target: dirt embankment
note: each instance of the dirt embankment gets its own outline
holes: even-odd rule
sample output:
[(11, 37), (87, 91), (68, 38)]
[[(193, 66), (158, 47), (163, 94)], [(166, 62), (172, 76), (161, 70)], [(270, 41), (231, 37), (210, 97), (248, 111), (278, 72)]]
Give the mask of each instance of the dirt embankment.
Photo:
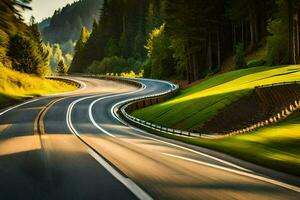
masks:
[(215, 133), (224, 134), (235, 130), (242, 129), (251, 125), (267, 119), (272, 116), (280, 112), (287, 107), (295, 102), (295, 100), (300, 100), (300, 84), (288, 84), (286, 85), (280, 85), (267, 87), (263, 87), (257, 88), (249, 95), (242, 98), (221, 111), (221, 112), (210, 120), (206, 122), (203, 126), (198, 128), (193, 131), (202, 133), (213, 134)]

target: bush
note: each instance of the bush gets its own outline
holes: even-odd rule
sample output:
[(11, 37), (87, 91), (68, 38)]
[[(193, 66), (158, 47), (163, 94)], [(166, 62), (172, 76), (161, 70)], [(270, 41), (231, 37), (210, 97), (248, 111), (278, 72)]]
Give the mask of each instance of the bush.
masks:
[(108, 57), (104, 58), (101, 62), (95, 61), (88, 67), (87, 72), (90, 73), (102, 74), (113, 73), (117, 73), (128, 72), (128, 66), (127, 62), (124, 58), (115, 56), (111, 57)]
[(288, 30), (287, 26), (282, 19), (276, 19), (274, 20), (269, 22), (268, 26), (268, 30), (271, 34), (271, 36), (267, 37), (267, 47), (268, 51), (267, 60), (268, 65), (275, 65), (284, 64), (288, 63)]
[(32, 41), (28, 38), (24, 36), (17, 34), (11, 38), (9, 46), (8, 55), (11, 59), (12, 61), (12, 65), (15, 70), (27, 73), (36, 74), (37, 74), (37, 71), (39, 62), (39, 58), (35, 49), (34, 50), (34, 45)]
[(236, 46), (235, 53), (234, 62), (235, 60), (235, 66), (238, 68), (243, 68), (247, 66), (246, 61), (245, 51), (244, 48), (244, 44), (240, 43), (239, 42)]
[(247, 67), (257, 67), (262, 66), (266, 63), (265, 60), (261, 59), (254, 59), (256, 60), (252, 60), (247, 63)]

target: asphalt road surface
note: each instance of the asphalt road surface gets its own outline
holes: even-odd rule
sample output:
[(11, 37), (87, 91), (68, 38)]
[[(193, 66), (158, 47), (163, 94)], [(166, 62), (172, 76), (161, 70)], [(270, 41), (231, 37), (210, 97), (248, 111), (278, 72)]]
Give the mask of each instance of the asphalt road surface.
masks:
[(92, 78), (73, 78), (83, 83), (84, 87), (74, 92), (43, 97), (12, 108), (0, 111), (0, 199), (28, 199), (32, 200), (53, 199), (96, 199), (123, 199), (127, 200), (140, 199), (237, 199), (300, 199), (300, 182), (298, 178), (265, 169), (240, 161), (224, 155), (161, 138), (147, 133), (125, 124), (114, 115), (113, 109), (118, 103), (131, 98), (168, 91), (172, 85), (165, 82), (142, 79), (138, 80), (146, 86), (140, 89), (116, 82), (100, 80)]

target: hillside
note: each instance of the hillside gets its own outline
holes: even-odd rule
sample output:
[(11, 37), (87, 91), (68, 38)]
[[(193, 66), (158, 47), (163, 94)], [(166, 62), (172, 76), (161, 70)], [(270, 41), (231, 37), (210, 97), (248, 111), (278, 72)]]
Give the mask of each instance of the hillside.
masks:
[(179, 96), (166, 102), (139, 110), (134, 112), (134, 116), (159, 125), (185, 130), (192, 130), (199, 127), (229, 105), (237, 100), (253, 91), (254, 87), (256, 86), (281, 82), (300, 80), (300, 65), (294, 66), (264, 67), (260, 67), (238, 70), (213, 77), (202, 82), (190, 88), (181, 91)]
[(49, 94), (69, 91), (77, 89), (76, 87), (60, 82), (52, 80), (48, 80), (40, 77), (19, 72), (0, 66), (0, 108), (10, 103), (22, 100), (23, 99), (44, 95)]
[[(93, 18), (98, 18), (103, 0), (81, 0), (67, 5), (61, 9), (55, 11), (53, 15), (50, 19), (51, 20), (47, 19), (40, 23), (41, 25), (41, 31), (45, 42), (58, 43), (62, 44), (67, 42), (70, 40), (76, 41), (79, 37), (82, 26), (86, 26), (89, 30), (92, 28)], [(48, 26), (46, 25), (48, 21)]]

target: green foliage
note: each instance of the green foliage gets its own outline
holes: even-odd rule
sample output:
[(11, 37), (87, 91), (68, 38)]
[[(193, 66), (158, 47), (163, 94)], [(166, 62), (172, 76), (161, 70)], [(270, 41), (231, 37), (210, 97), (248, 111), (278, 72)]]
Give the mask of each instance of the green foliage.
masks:
[(68, 70), (68, 68), (63, 59), (61, 59), (58, 64), (56, 68), (56, 72), (59, 74), (67, 74)]
[(67, 66), (70, 66), (73, 59), (73, 55), (69, 54), (66, 54), (64, 57), (65, 61)]
[[(131, 1), (105, 0), (102, 6), (100, 19), (99, 17), (98, 23), (94, 23), (95, 25), (91, 34), (81, 54), (75, 55), (71, 68), (72, 72), (76, 68), (80, 69), (79, 72), (85, 71), (84, 67), (89, 66), (95, 61), (101, 61), (106, 57), (123, 57), (124, 59), (133, 58), (137, 60), (141, 60), (145, 59), (146, 53), (144, 47), (146, 39), (146, 25), (145, 20), (148, 7), (148, 2), (146, 1), (133, 0)], [(125, 67), (122, 71), (128, 71)]]
[[(85, 46), (90, 36), (90, 34), (88, 30), (84, 27), (82, 27), (80, 37), (75, 46), (75, 53), (74, 58), (72, 61), (70, 66), (71, 72), (82, 72), (83, 70), (82, 66), (81, 66), (80, 62), (83, 56), (85, 48)], [(98, 28), (97, 27), (97, 25), (95, 21), (94, 23), (94, 29)]]
[(105, 53), (106, 57), (116, 56), (119, 55), (120, 50), (119, 47), (118, 42), (115, 38), (111, 38), (111, 40), (110, 38), (106, 47), (106, 51)]
[(120, 74), (122, 73), (127, 74), (131, 72), (132, 70), (135, 74), (139, 74), (142, 70), (141, 65), (142, 67), (142, 63), (140, 61), (133, 59), (135, 58), (130, 58), (126, 60), (125, 58), (116, 56), (112, 56), (114, 57), (105, 57), (101, 62), (97, 61), (94, 61), (88, 68), (86, 72), (96, 74), (112, 74), (110, 73), (116, 74)]
[(63, 55), (59, 44), (54, 44), (52, 45), (48, 44), (48, 49), (50, 53), (50, 65), (53, 70), (55, 69), (59, 62), (59, 61), (63, 59)]
[(148, 56), (151, 63), (151, 77), (156, 78), (162, 79), (165, 78), (170, 78), (174, 73), (174, 68), (171, 67), (175, 65), (175, 64), (174, 60), (172, 56), (173, 55), (173, 51), (171, 48), (170, 40), (168, 38), (165, 33), (165, 25), (162, 25), (161, 27), (154, 29), (150, 35), (148, 40), (147, 43), (146, 48), (148, 51)]
[(111, 57), (107, 57), (105, 58), (100, 62), (93, 62), (93, 64), (88, 68), (88, 72), (93, 73), (99, 74), (114, 73), (121, 73), (125, 71), (128, 71), (128, 66), (127, 61), (123, 58), (115, 56)]
[(254, 59), (256, 60), (251, 60), (247, 63), (247, 67), (257, 67), (262, 66), (266, 63), (265, 60), (261, 59)]
[(173, 50), (174, 50), (173, 56), (177, 64), (176, 67), (176, 74), (179, 75), (179, 79), (185, 79), (186, 75), (185, 75), (187, 72), (186, 68), (188, 65), (188, 63), (185, 48), (185, 43), (182, 39), (178, 38), (173, 38), (171, 41), (171, 45)]
[(300, 81), (300, 66), (290, 65), (292, 66), (277, 66), (273, 67), (267, 66), (242, 69), (215, 76), (191, 87), (180, 91), (180, 95), (168, 101), (141, 109), (134, 112), (134, 116), (152, 123), (169, 127), (173, 127), (184, 130), (190, 130), (195, 129), (214, 116), (229, 105), (244, 96), (249, 94), (256, 86), (283, 82), (296, 81)]
[(12, 65), (15, 70), (27, 73), (29, 73), (41, 75), (45, 75), (47, 72), (46, 67), (47, 69), (46, 64), (40, 54), (40, 52), (38, 48), (34, 42), (30, 38), (17, 34), (11, 38), (8, 50), (8, 54), (7, 55), (11, 58), (12, 62)]
[(2, 67), (0, 62), (0, 71), (1, 69), (0, 78), (0, 107), (7, 103), (10, 104), (14, 101), (19, 100), (23, 100), (37, 96), (40, 96), (48, 94), (63, 92), (75, 90), (76, 88), (75, 86), (67, 84), (63, 82), (46, 79), (35, 75), (23, 73), (10, 69), (6, 67)]
[(87, 28), (83, 26), (81, 30), (81, 32), (80, 37), (76, 44), (75, 49), (75, 51), (76, 53), (82, 51), (84, 47), (84, 46), (88, 39), (90, 35), (89, 31), (86, 29)]
[(236, 46), (235, 55), (235, 59), (234, 57), (235, 64), (237, 68), (243, 68), (247, 66), (246, 61), (246, 57), (244, 46), (242, 43), (238, 43)]
[(267, 37), (267, 48), (268, 50), (267, 61), (269, 65), (281, 64), (285, 64), (288, 63), (289, 58), (288, 51), (288, 42), (289, 44), (288, 37), (289, 37), (288, 32), (288, 14), (287, 5), (286, 1), (282, 0), (278, 0), (277, 2), (281, 9), (280, 10), (276, 18), (268, 22), (268, 31), (271, 35)]
[(93, 18), (98, 15), (99, 10), (104, 0), (81, 0), (67, 5), (61, 9), (55, 11), (51, 18), (48, 26), (43, 26), (42, 33), (43, 31), (43, 36), (46, 42), (63, 44), (71, 40), (76, 41), (79, 37), (83, 25), (89, 30), (93, 29), (92, 28), (93, 22)]

